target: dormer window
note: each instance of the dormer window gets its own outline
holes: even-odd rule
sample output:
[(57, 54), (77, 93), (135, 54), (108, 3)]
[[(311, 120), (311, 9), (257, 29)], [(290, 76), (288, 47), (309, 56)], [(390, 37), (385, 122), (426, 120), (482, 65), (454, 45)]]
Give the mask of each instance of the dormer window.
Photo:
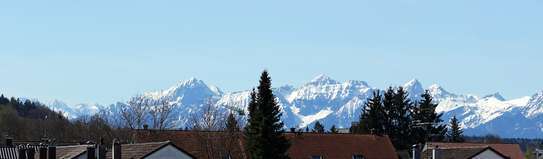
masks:
[(357, 154), (353, 155), (352, 159), (365, 159), (363, 155), (360, 155)]
[(322, 159), (324, 158), (320, 155), (312, 155), (310, 159)]

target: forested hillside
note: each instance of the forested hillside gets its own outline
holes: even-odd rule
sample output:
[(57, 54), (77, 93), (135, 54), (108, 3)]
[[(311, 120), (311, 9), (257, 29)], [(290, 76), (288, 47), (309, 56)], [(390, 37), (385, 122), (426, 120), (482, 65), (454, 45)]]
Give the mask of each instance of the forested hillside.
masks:
[(61, 144), (66, 143), (96, 142), (103, 138), (105, 142), (110, 141), (117, 136), (127, 136), (125, 135), (121, 135), (123, 129), (119, 128), (113, 128), (109, 126), (108, 121), (99, 114), (94, 115), (89, 117), (85, 116), (79, 118), (72, 121), (63, 116), (61, 112), (56, 112), (48, 108), (41, 103), (28, 100), (23, 100), (13, 97), (7, 99), (4, 95), (0, 95), (0, 139), (8, 138), (12, 138), (18, 141), (38, 141), (42, 139), (52, 139), (56, 143)]

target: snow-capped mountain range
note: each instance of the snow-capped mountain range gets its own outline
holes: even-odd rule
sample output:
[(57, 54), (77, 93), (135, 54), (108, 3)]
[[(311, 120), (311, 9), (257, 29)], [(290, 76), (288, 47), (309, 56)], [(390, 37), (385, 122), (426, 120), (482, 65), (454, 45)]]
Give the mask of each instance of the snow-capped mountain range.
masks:
[[(425, 90), (429, 90), (435, 101), (439, 103), (436, 111), (443, 112), (443, 121), (448, 121), (452, 116), (456, 116), (460, 121), (466, 135), (479, 135), (494, 134), (504, 137), (514, 137), (537, 138), (543, 137), (543, 90), (533, 95), (514, 99), (506, 99), (498, 93), (482, 96), (457, 94), (447, 91), (439, 85), (434, 84), (426, 88), (417, 80), (413, 79), (402, 85), (410, 94), (411, 99), (418, 100)], [(350, 127), (351, 123), (358, 120), (365, 101), (372, 95), (372, 91), (380, 88), (371, 87), (367, 82), (355, 80), (337, 81), (325, 75), (319, 75), (309, 82), (298, 87), (288, 85), (274, 88), (274, 93), (283, 113), (282, 117), (286, 127), (306, 128), (318, 120), (327, 127), (333, 126), (346, 128)], [(180, 105), (173, 115), (176, 125), (181, 128), (187, 125), (192, 114), (201, 113), (203, 104), (208, 100), (214, 101), (214, 106), (223, 112), (230, 110), (245, 110), (249, 99), (250, 90), (234, 92), (223, 92), (217, 87), (207, 84), (203, 81), (194, 78), (185, 81), (181, 81), (169, 88), (162, 91), (147, 92), (142, 95), (146, 98), (154, 100), (167, 98)], [(55, 110), (62, 110), (69, 118), (75, 118), (82, 115), (96, 113), (102, 108), (114, 110), (116, 106), (127, 102), (120, 102), (107, 107), (94, 104), (90, 105), (84, 104), (69, 106), (59, 101), (55, 101), (48, 104)]]

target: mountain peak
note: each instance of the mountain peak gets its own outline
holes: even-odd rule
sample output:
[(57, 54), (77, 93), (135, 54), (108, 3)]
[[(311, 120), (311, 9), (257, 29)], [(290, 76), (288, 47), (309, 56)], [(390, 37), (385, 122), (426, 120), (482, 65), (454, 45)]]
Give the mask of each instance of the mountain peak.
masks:
[(430, 92), (446, 92), (442, 86), (438, 84), (433, 84), (429, 86), (428, 89)]
[(415, 78), (414, 78), (403, 85), (403, 88), (407, 90), (411, 96), (416, 97), (420, 94), (424, 93), (424, 88), (423, 88), (421, 83)]
[(362, 85), (368, 87), (369, 87), (368, 83), (364, 81), (356, 80), (349, 80), (344, 83), (347, 83), (353, 85)]
[(435, 90), (442, 89), (442, 87), (440, 85), (436, 84), (432, 84), (429, 88), (429, 90)]
[(315, 78), (311, 80), (310, 84), (324, 85), (325, 84), (337, 84), (338, 82), (328, 76), (324, 74), (321, 74), (315, 77)]
[(437, 84), (432, 84), (434, 85), (431, 85), (428, 89), (431, 95), (435, 98), (444, 98), (450, 96), (455, 96), (455, 95), (447, 91), (441, 86)]
[(499, 92), (495, 92), (497, 93), (490, 94), (483, 97), (484, 98), (489, 98), (493, 97), (501, 101), (505, 101), (505, 99)]
[(182, 80), (177, 83), (175, 87), (176, 88), (188, 88), (201, 87), (206, 86), (207, 88), (207, 84), (203, 81), (194, 77), (192, 77), (187, 80)]
[(412, 79), (403, 85), (403, 87), (409, 87), (418, 86), (422, 87), (422, 85), (418, 79), (414, 78)]
[(194, 77), (189, 78), (188, 80), (182, 81), (182, 84), (185, 85), (197, 84), (201, 84), (205, 83), (203, 81), (198, 79)]
[(542, 90), (540, 91), (539, 91), (535, 94), (531, 96), (526, 106), (528, 111), (526, 111), (527, 116), (530, 117), (543, 113), (543, 90)]

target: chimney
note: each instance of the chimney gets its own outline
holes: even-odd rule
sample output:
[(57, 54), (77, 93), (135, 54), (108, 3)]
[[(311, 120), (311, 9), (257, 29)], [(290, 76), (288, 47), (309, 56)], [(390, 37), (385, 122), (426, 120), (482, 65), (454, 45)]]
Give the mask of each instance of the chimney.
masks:
[(26, 159), (26, 149), (22, 148), (19, 148), (18, 151), (18, 159)]
[(414, 144), (412, 147), (412, 158), (415, 159), (421, 159), (421, 154), (419, 146), (419, 144)]
[(96, 144), (95, 152), (96, 150), (97, 152), (96, 158), (99, 159), (105, 159), (106, 157), (106, 150), (105, 146), (104, 146), (101, 144)]
[(49, 146), (47, 149), (47, 159), (56, 159), (56, 147), (54, 146)]
[(91, 146), (88, 146), (87, 149), (87, 159), (96, 159), (96, 156), (95, 147)]
[(438, 147), (437, 144), (432, 150), (432, 159), (437, 159), (438, 155), (438, 149), (437, 151)]
[(8, 147), (13, 147), (13, 139), (11, 138), (6, 138), (5, 141), (5, 145)]
[(117, 139), (115, 139), (113, 140), (112, 153), (112, 159), (121, 159), (122, 155), (121, 157), (121, 145)]
[(39, 159), (47, 159), (47, 148), (43, 147), (40, 147), (39, 150)]
[(35, 157), (35, 149), (34, 148), (31, 148), (27, 149), (26, 155), (27, 153), (27, 159), (34, 159)]

